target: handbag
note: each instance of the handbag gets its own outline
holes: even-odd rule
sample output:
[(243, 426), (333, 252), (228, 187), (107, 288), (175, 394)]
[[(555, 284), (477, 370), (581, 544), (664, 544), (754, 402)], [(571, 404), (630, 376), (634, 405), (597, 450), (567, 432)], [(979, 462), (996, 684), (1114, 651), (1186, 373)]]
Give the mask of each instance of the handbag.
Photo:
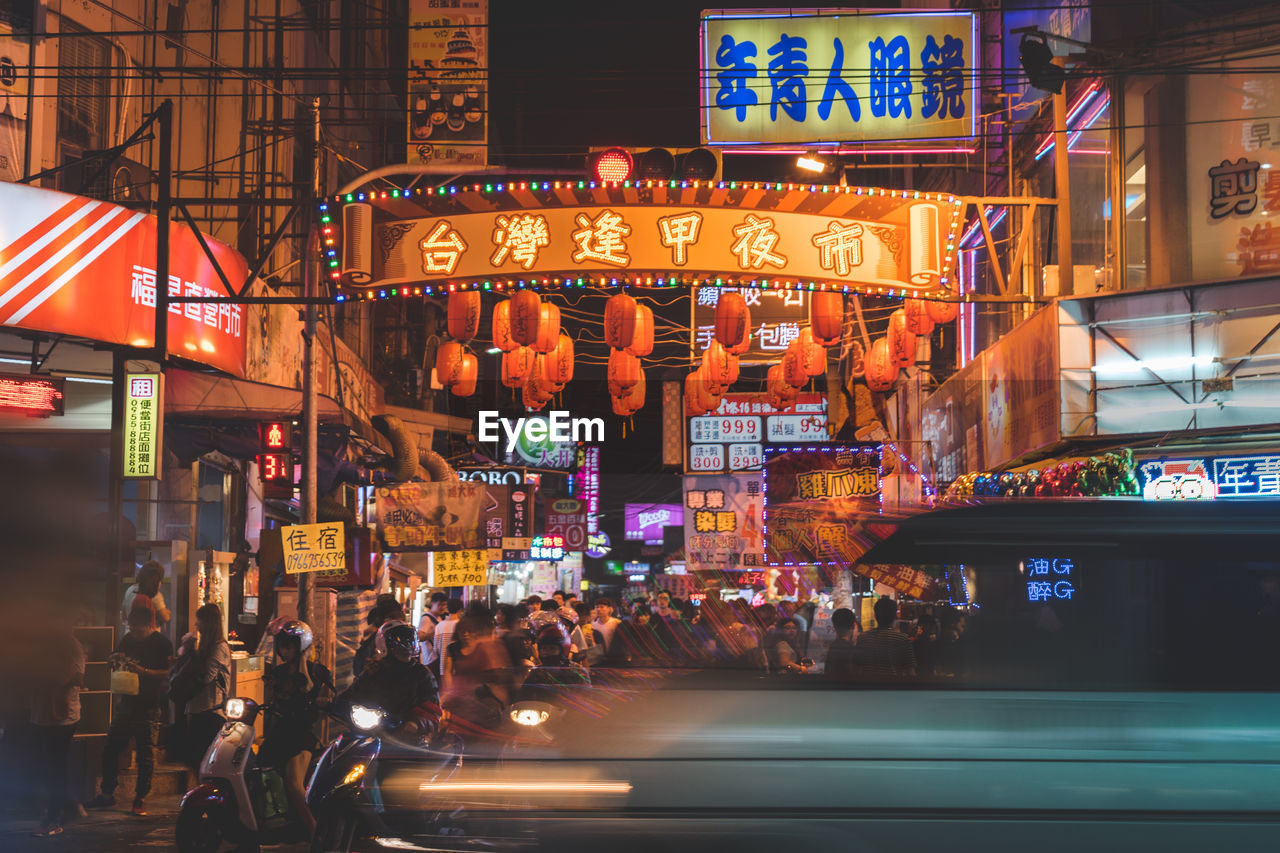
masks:
[(180, 657), (172, 666), (169, 675), (169, 690), (170, 700), (181, 710), (188, 701), (196, 696), (200, 691), (202, 687), (196, 667), (191, 664), (195, 656), (193, 652)]
[(112, 670), (110, 677), (110, 692), (115, 695), (138, 696), (140, 688), (138, 673), (123, 669)]

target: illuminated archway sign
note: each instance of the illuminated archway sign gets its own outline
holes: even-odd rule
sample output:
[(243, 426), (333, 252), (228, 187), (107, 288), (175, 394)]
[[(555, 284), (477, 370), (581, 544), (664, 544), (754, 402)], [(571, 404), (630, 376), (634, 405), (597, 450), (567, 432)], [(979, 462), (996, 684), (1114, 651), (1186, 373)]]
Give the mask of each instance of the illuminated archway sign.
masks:
[[(890, 295), (945, 298), (954, 293), (954, 250), (962, 206), (956, 197), (932, 193), (832, 186), (697, 181), (693, 182), (523, 182), (421, 191), (346, 195), (321, 208), (331, 276), (340, 283), (363, 282), (369, 296), (432, 294), (457, 289), (551, 288), (597, 284), (663, 286), (690, 284), (828, 289)], [(375, 208), (374, 227), (364, 235), (340, 235), (338, 207), (365, 204)]]

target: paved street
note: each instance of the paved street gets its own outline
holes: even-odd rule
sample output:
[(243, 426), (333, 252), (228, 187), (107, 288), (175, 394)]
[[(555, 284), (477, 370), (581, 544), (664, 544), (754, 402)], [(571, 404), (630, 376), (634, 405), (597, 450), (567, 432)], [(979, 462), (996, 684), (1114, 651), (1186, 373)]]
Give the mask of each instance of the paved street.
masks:
[[(89, 812), (88, 816), (68, 823), (62, 835), (49, 838), (32, 837), (39, 822), (33, 817), (24, 817), (10, 813), (0, 814), (0, 849), (8, 853), (25, 853), (29, 851), (48, 851), (52, 853), (80, 853), (86, 851), (174, 850), (174, 829), (179, 800), (176, 795), (148, 798), (148, 817), (136, 818), (128, 812), (128, 799), (122, 801), (115, 809)], [(304, 842), (263, 845), (263, 850), (281, 853), (300, 853), (308, 848)]]

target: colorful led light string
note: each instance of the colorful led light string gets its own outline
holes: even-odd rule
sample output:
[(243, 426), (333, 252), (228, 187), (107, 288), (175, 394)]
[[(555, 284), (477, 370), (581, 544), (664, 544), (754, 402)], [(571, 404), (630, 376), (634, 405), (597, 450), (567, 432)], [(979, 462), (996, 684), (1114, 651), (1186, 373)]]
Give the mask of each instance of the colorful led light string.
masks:
[[(763, 289), (855, 292), (901, 298), (915, 295), (903, 289), (883, 288), (860, 288), (852, 285), (789, 279), (741, 279), (729, 277), (691, 277), (651, 275), (555, 277), (539, 279), (495, 279), (422, 286), (401, 286), (363, 290), (365, 300), (442, 295), (459, 291), (475, 290), (503, 292), (509, 290), (598, 286), (607, 287), (654, 287), (707, 286)], [(394, 190), (377, 193), (348, 193), (322, 202), (319, 207), (324, 252), (336, 289), (342, 290), (334, 225), (328, 205), (436, 195), (456, 195), (458, 186), (441, 187), (433, 189)], [(953, 210), (939, 285), (945, 287), (949, 282), (950, 262), (956, 247), (962, 204), (954, 195), (879, 188), (818, 186), (810, 184), (807, 188), (810, 193), (832, 193), (917, 199), (951, 203)], [(602, 182), (572, 181), (473, 184), (469, 191), (488, 194), (521, 191), (548, 191), (561, 189), (660, 188), (663, 181), (644, 181)], [(686, 181), (666, 181), (669, 189), (683, 188), (748, 189), (772, 191), (805, 191), (806, 185), (793, 183)], [(334, 296), (337, 303), (361, 298), (340, 292)]]

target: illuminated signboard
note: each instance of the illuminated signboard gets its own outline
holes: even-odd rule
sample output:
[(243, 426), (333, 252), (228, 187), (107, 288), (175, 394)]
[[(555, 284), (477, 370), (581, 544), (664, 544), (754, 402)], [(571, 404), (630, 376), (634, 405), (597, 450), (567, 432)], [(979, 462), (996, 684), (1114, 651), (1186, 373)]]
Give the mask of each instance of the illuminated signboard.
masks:
[(663, 528), (667, 526), (678, 526), (683, 524), (683, 507), (678, 504), (629, 504), (625, 505), (624, 521), (625, 539), (651, 545), (663, 545)]
[[(683, 283), (758, 287), (815, 286), (876, 294), (946, 297), (954, 292), (954, 247), (960, 224), (961, 200), (948, 194), (838, 186), (696, 182), (696, 186), (640, 181), (600, 185), (586, 181), (475, 185), (396, 201), (395, 206), (378, 201), (381, 220), (366, 234), (352, 237), (376, 244), (369, 287), (380, 288), (427, 284), (422, 293), (432, 295), (433, 286), (508, 291), (532, 280), (553, 287), (599, 283), (668, 286)], [(330, 260), (332, 274), (340, 277), (337, 249)], [(512, 244), (539, 235), (522, 247)]]
[(701, 90), (702, 142), (713, 145), (826, 144), (964, 138), (974, 136), (979, 108), (977, 62), (978, 49), (977, 16), (968, 12), (874, 12), (824, 9), (807, 15), (780, 10), (727, 10), (702, 17)]
[(741, 364), (778, 362), (789, 345), (809, 323), (809, 293), (802, 290), (766, 290), (755, 288), (723, 288), (712, 286), (699, 286), (694, 291), (691, 308), (692, 344), (694, 357), (698, 357), (714, 338), (715, 314), (721, 292), (741, 292), (750, 315), (752, 339), (746, 351), (738, 356)]
[(1019, 565), (1019, 570), (1027, 579), (1027, 599), (1031, 602), (1047, 602), (1057, 600), (1071, 600), (1076, 590), (1074, 584), (1074, 562), (1067, 558), (1032, 557), (1025, 560)]
[(624, 573), (630, 575), (640, 574), (645, 575), (649, 574), (651, 570), (651, 564), (644, 562), (628, 561), (624, 563), (623, 570)]
[(1137, 465), (1137, 474), (1146, 500), (1280, 499), (1280, 455), (1252, 455), (1237, 457), (1206, 457), (1186, 459), (1142, 460)]
[(612, 552), (610, 537), (603, 531), (598, 531), (593, 533), (588, 533), (587, 543), (586, 556), (595, 559), (603, 558)]
[(723, 395), (720, 405), (714, 413), (688, 419), (688, 473), (708, 473), (726, 471), (759, 471), (764, 463), (764, 449), (769, 447), (829, 441), (825, 394), (801, 392), (789, 408), (777, 410), (768, 401), (768, 395), (757, 393)]
[[(227, 296), (221, 280), (199, 239), (184, 223), (171, 223), (169, 281), (158, 282), (155, 268), (157, 217), (104, 202), (36, 187), (0, 182), (0, 254), (8, 259), (0, 280), (0, 326), (10, 326), (138, 347), (153, 346), (158, 286), (174, 298)], [(241, 378), (246, 376), (248, 329), (244, 305), (171, 302), (166, 313), (170, 353), (215, 367)], [(233, 285), (238, 287), (248, 276), (248, 262), (238, 253), (207, 235), (203, 242)]]
[(872, 443), (827, 444), (767, 449), (764, 471), (764, 539), (766, 564), (777, 566), (820, 565), (850, 565), (868, 548), (862, 525), (866, 519), (878, 517), (881, 503), (881, 445)]
[[(589, 536), (598, 533), (599, 485), (599, 448), (595, 446), (579, 446), (577, 453), (577, 469), (573, 479), (574, 495), (586, 504), (586, 528)], [(599, 557), (603, 554), (592, 555), (588, 552), (589, 556)]]
[(563, 559), (565, 550), (563, 536), (544, 536), (542, 537), (533, 537), (530, 552), (530, 559), (537, 560), (559, 561)]
[(158, 373), (126, 374), (123, 442), (123, 477), (128, 478), (159, 478), (162, 470), (161, 461), (163, 429), (163, 375)]
[(36, 417), (60, 416), (64, 414), (65, 399), (64, 392), (65, 381), (62, 377), (41, 376), (18, 374), (0, 374), (0, 412), (11, 412)]

